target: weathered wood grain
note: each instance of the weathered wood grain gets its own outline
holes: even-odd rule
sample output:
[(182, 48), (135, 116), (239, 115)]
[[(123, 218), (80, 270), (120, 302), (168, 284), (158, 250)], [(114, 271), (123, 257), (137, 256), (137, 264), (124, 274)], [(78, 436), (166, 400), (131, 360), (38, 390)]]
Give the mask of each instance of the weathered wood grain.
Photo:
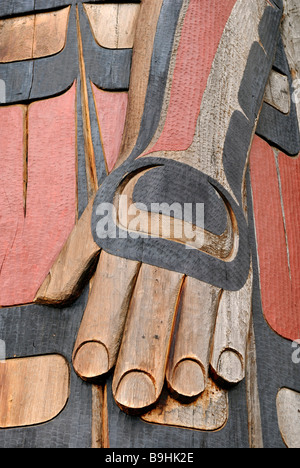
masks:
[(49, 56), (59, 53), (64, 47), (66, 43), (68, 21), (70, 10), (70, 6), (57, 12), (44, 13), (2, 20), (0, 20), (0, 63), (5, 63), (33, 59)]
[[(29, 59), (25, 61), (13, 62), (1, 64), (0, 71), (0, 78), (6, 82), (6, 103), (8, 104), (32, 101), (56, 96), (65, 92), (70, 88), (78, 76), (76, 17), (74, 7), (71, 7), (67, 22), (63, 34), (66, 39), (65, 47), (60, 52), (53, 55), (36, 59)], [(65, 15), (69, 11), (67, 9)], [(41, 38), (42, 32), (39, 36)], [(51, 42), (49, 39), (49, 46)]]
[[(124, 182), (115, 195), (115, 207), (119, 227), (134, 235), (145, 234), (149, 236), (171, 240), (183, 244), (188, 248), (194, 248), (213, 256), (228, 261), (236, 255), (236, 247), (238, 234), (236, 228), (236, 219), (224, 203), (220, 208), (219, 199), (210, 187), (206, 187), (208, 194), (199, 194), (203, 189), (200, 184), (196, 185), (199, 181), (193, 179), (190, 173), (190, 182), (198, 197), (197, 203), (203, 203), (203, 213), (198, 209), (197, 213), (187, 213), (185, 203), (180, 200), (179, 190), (186, 202), (192, 204), (192, 194), (190, 199), (185, 192), (186, 188), (184, 181), (182, 187), (182, 178), (175, 173), (165, 171), (163, 175), (156, 171), (146, 169)], [(220, 230), (220, 235), (215, 235), (215, 224), (211, 230), (210, 221), (211, 215), (210, 210), (213, 205), (213, 200), (217, 206), (211, 209), (217, 208), (225, 218), (224, 231)], [(208, 227), (204, 230), (204, 207), (206, 212), (205, 222)], [(147, 204), (142, 202), (146, 200)]]
[[(213, 61), (228, 18), (236, 1), (229, 1), (223, 4), (209, 0), (200, 3), (192, 0), (189, 4), (181, 34), (180, 44), (177, 51), (176, 65), (172, 79), (172, 86), (167, 114), (162, 132), (157, 143), (148, 152), (187, 150), (193, 141), (196, 125), (200, 110), (201, 102)], [(203, 55), (203, 47), (207, 53)], [(193, 86), (197, 81), (198, 87)]]
[(221, 291), (218, 289), (191, 278), (187, 277), (184, 282), (179, 304), (178, 317), (173, 338), (173, 342), (170, 353), (166, 375), (167, 382), (172, 392), (176, 394), (179, 399), (181, 396), (189, 398), (198, 396), (206, 389), (209, 369), (211, 348), (213, 337), (216, 317)]
[[(253, 198), (260, 270), (260, 279), (263, 309), (265, 318), (274, 331), (288, 339), (298, 339), (300, 331), (299, 314), (299, 249), (297, 239), (297, 231), (299, 227), (299, 202), (300, 198), (299, 185), (300, 170), (299, 159), (292, 159), (282, 153), (278, 154), (264, 141), (256, 137), (251, 151), (250, 160), (251, 177), (253, 190)], [(268, 204), (264, 203), (266, 199), (270, 200)]]
[(279, 73), (274, 70), (272, 70), (266, 89), (264, 99), (265, 102), (271, 105), (284, 114), (288, 114), (290, 110), (290, 104), (291, 100), (289, 83), (287, 76), (283, 75)]
[(79, 56), (79, 63), (81, 83), (81, 98), (82, 112), (83, 132), (85, 153), (88, 199), (90, 200), (95, 194), (98, 188), (98, 183), (94, 150), (91, 129), (91, 122), (89, 104), (87, 83), (88, 77), (86, 71), (86, 67), (83, 52), (82, 34), (80, 24), (80, 18), (78, 10), (76, 11), (77, 17), (77, 33)]
[[(265, 97), (256, 131), (257, 135), (266, 140), (272, 145), (291, 156), (296, 156), (300, 150), (300, 138), (299, 125), (297, 115), (295, 93), (293, 85), (293, 79), (287, 58), (285, 49), (281, 35), (278, 41), (276, 54), (269, 82), (266, 88)], [(268, 96), (268, 92), (270, 95), (270, 85), (277, 88), (276, 94), (273, 90), (273, 97)], [(282, 107), (283, 99), (287, 103)], [(272, 84), (276, 77), (276, 83)], [(279, 84), (279, 78), (283, 84)], [(287, 87), (284, 83), (287, 82)], [(273, 100), (276, 99), (276, 104)]]
[(84, 285), (93, 273), (94, 267), (97, 262), (100, 249), (95, 243), (91, 234), (90, 226), (93, 201), (92, 199), (87, 208), (78, 222), (72, 231), (50, 271), (36, 295), (35, 302), (46, 304), (62, 304), (74, 300), (80, 293)]
[(67, 402), (69, 395), (69, 379), (70, 370), (67, 362), (61, 355), (49, 355), (15, 359), (10, 359), (0, 364), (0, 429), (6, 428), (27, 426), (44, 423), (56, 417), (63, 409)]
[(93, 279), (89, 299), (80, 328), (74, 348), (73, 359), (73, 365), (77, 373), (84, 379), (92, 379), (101, 376), (106, 373), (115, 365), (129, 306), (140, 265), (136, 262), (132, 262), (114, 257), (102, 252), (99, 261), (95, 275)]
[(147, 413), (141, 416), (142, 420), (151, 423), (170, 426), (181, 427), (195, 430), (210, 431), (214, 431), (221, 430), (227, 422), (229, 416), (228, 399), (227, 392), (221, 389), (209, 378), (204, 393), (193, 402), (188, 405), (184, 405), (171, 397), (166, 390), (164, 391), (156, 407)]
[[(0, 258), (0, 262), (1, 268), (11, 250), (18, 226), (19, 220), (22, 220), (24, 213), (22, 213), (23, 201), (23, 154), (26, 146), (23, 140), (27, 138), (24, 134), (24, 121), (26, 117), (26, 106), (13, 106), (11, 107), (4, 107), (0, 108), (0, 127), (2, 130), (0, 133), (0, 184), (1, 212), (0, 223), (1, 227)], [(11, 138), (6, 137), (11, 134)]]
[(235, 384), (241, 381), (245, 375), (245, 367), (246, 353), (252, 307), (252, 282), (253, 276), (251, 267), (247, 282), (238, 292), (224, 291), (220, 300), (215, 327), (213, 349), (211, 359), (211, 364), (212, 368), (218, 377), (231, 384)]
[(131, 301), (121, 346), (115, 370), (113, 385), (113, 392), (117, 403), (126, 411), (140, 411), (156, 402), (161, 394), (163, 387), (168, 356), (171, 343), (171, 338), (178, 305), (178, 301), (183, 279), (182, 275), (168, 272), (146, 265), (142, 265)]
[[(5, 259), (2, 264), (0, 280), (1, 287), (0, 302), (2, 306), (31, 303), (38, 289), (69, 235), (74, 225), (76, 212), (76, 164), (75, 141), (75, 85), (71, 90), (60, 97), (45, 101), (40, 101), (30, 106), (28, 113), (28, 141), (27, 167), (26, 215), (20, 215), (20, 204), (12, 205), (11, 209), (17, 217), (18, 226), (10, 249), (6, 254)], [(23, 198), (23, 182), (21, 189), (18, 170), (15, 172), (16, 191), (20, 190), (19, 199)], [(22, 165), (22, 180), (23, 178), (23, 132), (20, 136), (22, 149), (17, 156)], [(8, 163), (10, 158), (9, 153), (3, 155), (3, 163), (8, 156)], [(14, 202), (13, 197), (10, 203)]]
[[(181, 179), (191, 182), (192, 174), (199, 178), (205, 175), (212, 178), (208, 181), (229, 204), (235, 215), (239, 210), (239, 217), (234, 224), (239, 233), (239, 252), (243, 252), (242, 261), (232, 261), (238, 256), (236, 249), (228, 262), (204, 255), (193, 272), (186, 269), (189, 262), (195, 261), (195, 250), (183, 252), (183, 246), (174, 246), (160, 238), (154, 241), (147, 238), (134, 240), (122, 237), (126, 230), (116, 231), (116, 238), (108, 242), (98, 240), (99, 244), (110, 253), (143, 262), (181, 272), (225, 290), (219, 307), (213, 354), (210, 363), (218, 376), (227, 382), (236, 383), (243, 379), (245, 374), (245, 358), (251, 311), (252, 274), (247, 257), (248, 242), (246, 220), (246, 205), (244, 197), (245, 172), (249, 150), (276, 48), (281, 12), (261, 1), (250, 4), (241, 0), (229, 9), (220, 29), (220, 36), (211, 53), (208, 72), (204, 77), (203, 90), (196, 86), (199, 77), (194, 71), (192, 58), (188, 61), (186, 47), (180, 50), (180, 46), (192, 41), (184, 40), (199, 33), (199, 25), (202, 20), (199, 5), (194, 2), (184, 2), (183, 26), (178, 26), (175, 34), (177, 41), (173, 47), (173, 54), (177, 53), (178, 77), (177, 85), (181, 90), (187, 74), (195, 86), (189, 86), (189, 101), (195, 118), (182, 138), (182, 145), (168, 152), (176, 138), (169, 139), (166, 130), (166, 120), (171, 112), (173, 132), (177, 129), (180, 136), (182, 121), (178, 109), (182, 110), (186, 104), (185, 98), (179, 103), (180, 93), (175, 93), (174, 107), (170, 106), (173, 86), (176, 90), (176, 63), (173, 74), (169, 74), (170, 89), (165, 94), (165, 100), (163, 104), (166, 114), (161, 116), (157, 133), (141, 158), (133, 152), (127, 163), (112, 173), (108, 183), (102, 186), (96, 200), (115, 200), (119, 188), (131, 183), (131, 173), (136, 177), (144, 169), (148, 175), (154, 172), (153, 166), (159, 166), (152, 180), (152, 192), (159, 186), (168, 187), (173, 182), (158, 176), (162, 171), (174, 173), (173, 180), (179, 173)], [(146, 401), (153, 401), (155, 390), (145, 373), (141, 374), (132, 368), (132, 373), (124, 371), (124, 387), (116, 399), (123, 408), (134, 407), (134, 384), (135, 378)], [(219, 76), (230, 67), (234, 77), (228, 96), (219, 86)], [(164, 133), (167, 139), (158, 152), (150, 153)], [(250, 36), (245, 37), (243, 28), (245, 17), (250, 17)], [(93, 228), (95, 240), (100, 237), (95, 216)], [(210, 127), (216, 123), (219, 127), (212, 135)], [(195, 105), (195, 92), (199, 93), (199, 105)], [(139, 284), (138, 280), (133, 298), (139, 294)], [(252, 65), (257, 62), (260, 68), (254, 73)], [(254, 94), (253, 101), (248, 99), (249, 89)], [(205, 142), (203, 128), (207, 128), (207, 137), (209, 141)], [(114, 383), (115, 395), (118, 387), (119, 376)], [(147, 188), (150, 184), (146, 176), (142, 179)], [(224, 110), (224, 119), (220, 121), (220, 108)], [(218, 108), (212, 104), (217, 95)], [(182, 261), (179, 260), (180, 247), (182, 247)], [(198, 42), (194, 40), (195, 48), (201, 48)], [(195, 362), (187, 365), (194, 370)], [(135, 157), (139, 160), (134, 164), (130, 164)], [(219, 4), (211, 15), (217, 14)], [(228, 53), (228, 46), (232, 52), (234, 59)], [(206, 272), (200, 278), (200, 269)], [(201, 148), (207, 144), (205, 154)], [(230, 267), (235, 274), (229, 276)], [(143, 198), (139, 196), (139, 202), (143, 203)], [(224, 270), (224, 276), (217, 278)], [(204, 27), (211, 32), (205, 22)], [(242, 43), (242, 54), (239, 48)], [(243, 135), (243, 139), (236, 136)]]
[(279, 390), (277, 395), (276, 404), (278, 416), (278, 422), (282, 437), (287, 447), (293, 449), (300, 448), (299, 432), (300, 426), (300, 393), (296, 391), (287, 388), (283, 388)]
[(247, 352), (245, 361), (246, 365), (246, 383), (247, 401), (248, 417), (249, 439), (249, 446), (252, 448), (263, 448), (263, 434), (261, 417), (260, 398), (258, 387), (257, 368), (257, 357), (256, 346), (253, 322), (253, 318), (251, 318), (247, 347)]
[(93, 93), (95, 101), (104, 152), (107, 169), (107, 172), (110, 173), (114, 167), (119, 156), (126, 116), (128, 103), (128, 92), (122, 92), (116, 93), (103, 91), (92, 85)]
[(121, 165), (127, 158), (135, 146), (139, 133), (145, 103), (154, 42), (157, 29), (157, 25), (163, 2), (163, 0), (158, 0), (154, 2), (150, 0), (144, 0), (140, 7), (140, 11), (136, 29), (131, 71), (128, 110), (120, 156), (117, 166)]
[(131, 48), (133, 47), (137, 21), (140, 10), (140, 5), (132, 3), (108, 4), (101, 5), (85, 4), (84, 8), (90, 21), (94, 36), (99, 46), (111, 49), (120, 49)]

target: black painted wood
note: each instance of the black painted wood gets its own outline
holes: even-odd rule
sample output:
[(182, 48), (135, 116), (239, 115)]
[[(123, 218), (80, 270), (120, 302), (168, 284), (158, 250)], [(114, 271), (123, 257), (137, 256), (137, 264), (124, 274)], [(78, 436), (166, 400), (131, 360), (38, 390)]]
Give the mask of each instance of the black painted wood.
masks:
[(63, 355), (69, 363), (71, 372), (70, 391), (70, 396), (67, 404), (63, 411), (54, 419), (45, 424), (22, 428), (0, 430), (0, 447), (5, 448), (82, 448), (91, 447), (92, 402), (92, 390), (91, 386), (83, 382), (74, 372), (71, 361), (73, 348), (87, 299), (88, 293), (88, 287), (81, 297), (73, 306), (65, 309), (57, 309), (48, 307), (32, 305), (28, 306), (0, 309), (0, 339), (5, 341), (7, 358), (35, 356), (57, 353)]
[[(63, 355), (69, 363), (71, 374), (71, 393), (66, 407), (54, 420), (44, 424), (30, 427), (0, 430), (0, 446), (4, 448), (73, 448), (89, 448), (91, 444), (92, 410), (92, 387), (80, 379), (75, 373), (72, 366), (72, 356), (73, 348), (87, 301), (88, 286), (80, 298), (71, 306), (60, 309), (34, 305), (0, 309), (0, 339), (6, 342), (7, 358), (33, 356), (56, 353)], [(78, 212), (79, 218), (88, 204), (85, 147), (82, 116), (81, 81), (78, 52), (76, 6), (74, 1), (69, 20), (66, 46), (62, 52), (52, 57), (0, 65), (0, 78), (5, 81), (7, 93), (6, 106), (21, 103), (27, 104), (37, 100), (51, 98), (65, 92), (76, 80), (77, 92), (77, 141), (78, 173)], [(95, 152), (97, 172), (100, 184), (104, 179), (106, 172), (95, 106), (91, 89), (90, 79), (96, 75), (96, 84), (104, 78), (109, 88), (118, 90), (128, 86), (129, 81), (132, 51), (120, 54), (112, 50), (105, 54), (101, 54), (101, 49), (94, 41), (83, 11), (79, 7), (79, 12), (83, 27), (88, 26), (83, 32), (84, 47), (91, 126), (91, 134)], [(32, 3), (4, 2), (0, 6), (0, 14), (3, 15), (4, 8), (10, 8), (4, 15), (23, 13), (34, 10)], [(47, 2), (35, 1), (36, 10), (45, 9), (67, 4), (72, 2)], [(92, 60), (87, 57), (90, 53), (94, 54)], [(108, 77), (114, 67), (112, 78)], [(96, 71), (92, 72), (95, 65)]]
[[(167, 28), (164, 14), (175, 8), (165, 1), (161, 16), (165, 20), (158, 23), (155, 45), (160, 44), (163, 36), (164, 43), (169, 45), (164, 56), (160, 49), (161, 59), (160, 64), (153, 58), (150, 74), (149, 86), (140, 134), (136, 147), (126, 162), (107, 179), (100, 189), (95, 201), (92, 228), (95, 242), (109, 253), (182, 273), (221, 288), (232, 290), (239, 290), (247, 280), (250, 262), (247, 227), (242, 207), (242, 185), (245, 166), (257, 116), (262, 103), (265, 89), (275, 55), (282, 10), (271, 6), (266, 9), (259, 26), (261, 45), (256, 41), (252, 46), (239, 92), (239, 102), (247, 117), (240, 111), (234, 112), (230, 122), (224, 147), (223, 162), (227, 179), (238, 201), (238, 204), (218, 182), (191, 168), (182, 164), (157, 158), (136, 159), (149, 142), (157, 126), (163, 98), (163, 93), (154, 98), (154, 91), (158, 88), (154, 76), (163, 77), (167, 75), (174, 32), (178, 19), (173, 18), (173, 28)], [(141, 237), (134, 239), (114, 223), (113, 217), (100, 212), (99, 206), (104, 202), (112, 204), (117, 189), (137, 173), (155, 166), (165, 169), (156, 169), (156, 175), (161, 171), (170, 171), (169, 180), (175, 181), (177, 176), (182, 180), (198, 180), (203, 191), (208, 191), (212, 187), (231, 207), (237, 220), (239, 232), (239, 248), (236, 258), (228, 263), (197, 250), (187, 250), (184, 245), (163, 239)], [(140, 184), (139, 201), (146, 204), (150, 187), (142, 196)], [(186, 203), (190, 201), (190, 190), (188, 185), (182, 195)], [(151, 175), (152, 191), (157, 191), (158, 179)], [(163, 181), (160, 198), (168, 198)], [(167, 82), (160, 80), (160, 87)]]
[(292, 98), (294, 93), (293, 82), (289, 66), (281, 36), (279, 38), (275, 60), (274, 59), (273, 69), (288, 77), (290, 93), (290, 111), (288, 115), (284, 114), (267, 103), (264, 103), (262, 108), (258, 125), (256, 131), (257, 135), (269, 142), (272, 145), (284, 152), (290, 156), (296, 156), (300, 151), (300, 136), (297, 112), (296, 106)]
[[(88, 2), (84, 0), (1, 0), (0, 9), (0, 17), (5, 17), (21, 15), (28, 13), (46, 11), (60, 8), (66, 6), (71, 5), (75, 5), (83, 3), (110, 3), (105, 0), (88, 0)], [(140, 3), (140, 0), (131, 0), (130, 3)]]
[(56, 55), (49, 57), (21, 62), (16, 62), (4, 64), (0, 64), (0, 78), (6, 83), (6, 104), (12, 104), (24, 102), (28, 102), (51, 97), (61, 94), (71, 87), (73, 83), (79, 75), (77, 37), (76, 14), (75, 7), (72, 7), (68, 26), (67, 41), (66, 45), (63, 51)]
[(233, 115), (229, 126), (224, 147), (223, 162), (226, 175), (232, 189), (240, 205), (242, 204), (242, 182), (245, 165), (256, 119), (262, 104), (264, 93), (274, 60), (279, 32), (279, 27), (283, 10), (268, 7), (265, 11), (259, 26), (259, 33), (262, 46), (256, 41), (251, 48), (243, 78), (239, 92), (239, 102), (247, 118), (240, 111), (236, 111)]
[(109, 380), (108, 389), (108, 408), (109, 420), (110, 448), (138, 448), (161, 449), (226, 448), (249, 448), (248, 431), (248, 422), (246, 398), (245, 381), (229, 390), (229, 417), (226, 425), (220, 431), (212, 432), (193, 431), (193, 430), (149, 424), (134, 416), (130, 416), (121, 411), (113, 400), (111, 388), (111, 383)]

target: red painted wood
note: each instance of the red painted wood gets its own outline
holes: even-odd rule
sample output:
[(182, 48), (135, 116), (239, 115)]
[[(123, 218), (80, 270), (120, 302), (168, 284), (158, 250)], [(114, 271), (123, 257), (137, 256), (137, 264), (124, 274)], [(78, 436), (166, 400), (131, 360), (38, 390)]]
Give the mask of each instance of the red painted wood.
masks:
[(293, 159), (281, 153), (278, 158), (278, 165), (272, 149), (267, 143), (255, 136), (250, 157), (251, 179), (252, 184), (255, 222), (260, 270), (260, 278), (263, 312), (266, 320), (272, 329), (280, 335), (288, 339), (293, 340), (300, 338), (300, 250), (299, 246), (300, 214), (300, 158)]
[(11, 247), (16, 234), (18, 223), (23, 218), (23, 124), (25, 113), (25, 108), (21, 106), (14, 106), (10, 107), (0, 107), (0, 208), (0, 273), (5, 259)]
[(102, 91), (92, 84), (93, 91), (95, 100), (102, 140), (108, 172), (111, 172), (115, 165), (119, 155), (124, 130), (128, 101), (128, 92), (112, 92)]
[[(76, 90), (75, 85), (67, 93), (59, 97), (31, 104), (29, 108), (28, 129), (28, 176), (27, 207), (26, 216), (18, 216), (18, 227), (13, 245), (6, 257), (2, 267), (0, 278), (0, 305), (5, 306), (32, 302), (38, 289), (49, 271), (72, 229), (75, 223), (77, 202), (76, 191), (76, 140), (75, 117)], [(16, 183), (15, 191), (20, 199), (20, 184)], [(9, 167), (12, 163), (7, 157), (7, 153), (3, 154)], [(18, 151), (15, 158), (22, 160), (22, 154)], [(13, 218), (15, 209), (13, 204), (10, 211)], [(8, 132), (2, 137), (8, 140)], [(12, 138), (16, 138), (15, 133), (11, 132)], [(16, 208), (16, 214), (20, 211)]]
[(215, 55), (226, 24), (236, 0), (228, 0), (220, 2), (219, 0), (191, 0), (184, 22), (177, 54), (176, 63), (173, 77), (171, 94), (167, 117), (161, 136), (150, 152), (163, 151), (182, 151), (188, 149), (192, 143), (199, 114), (202, 99)]

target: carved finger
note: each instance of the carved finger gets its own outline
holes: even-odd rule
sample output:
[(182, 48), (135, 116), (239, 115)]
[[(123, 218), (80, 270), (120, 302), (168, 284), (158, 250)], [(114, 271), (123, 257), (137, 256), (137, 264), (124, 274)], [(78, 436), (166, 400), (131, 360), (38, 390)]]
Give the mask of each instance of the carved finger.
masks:
[(88, 302), (80, 328), (74, 349), (73, 358), (73, 365), (78, 375), (85, 380), (93, 379), (107, 373), (115, 364), (118, 352), (130, 301), (138, 272), (140, 267), (140, 263), (112, 256), (103, 251), (101, 254), (97, 269), (93, 280)]
[(247, 282), (241, 290), (237, 291), (224, 291), (221, 298), (217, 315), (211, 363), (212, 370), (217, 377), (230, 384), (235, 384), (243, 380), (245, 373), (245, 359), (252, 307), (252, 268), (251, 268)]
[(126, 411), (140, 411), (150, 406), (156, 402), (162, 392), (175, 317), (178, 306), (178, 301), (184, 277), (180, 274), (164, 270), (147, 265), (142, 265), (131, 302), (122, 342), (113, 380), (113, 394), (118, 405)]
[(45, 304), (62, 304), (70, 301), (79, 295), (83, 286), (88, 280), (94, 271), (93, 265), (96, 264), (100, 250), (99, 246), (94, 241), (91, 229), (91, 220), (93, 205), (93, 200), (91, 200), (88, 206), (77, 224), (73, 230), (66, 243), (49, 273), (36, 295), (35, 302)]
[(166, 374), (168, 384), (171, 390), (178, 396), (191, 397), (195, 397), (201, 394), (205, 390), (207, 383), (211, 345), (221, 290), (212, 286), (189, 277), (187, 277), (184, 283), (179, 306), (177, 324), (172, 346)]

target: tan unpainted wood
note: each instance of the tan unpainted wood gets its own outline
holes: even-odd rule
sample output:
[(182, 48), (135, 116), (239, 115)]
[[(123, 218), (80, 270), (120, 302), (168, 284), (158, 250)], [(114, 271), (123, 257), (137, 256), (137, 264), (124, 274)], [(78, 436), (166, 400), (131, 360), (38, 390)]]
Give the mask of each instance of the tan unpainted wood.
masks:
[(125, 410), (139, 411), (151, 405), (157, 401), (163, 388), (165, 374), (171, 339), (183, 278), (180, 274), (163, 270), (152, 266), (143, 264), (140, 270), (135, 289), (130, 305), (122, 342), (116, 366), (113, 383), (113, 394), (118, 405)]
[(106, 373), (115, 365), (118, 353), (129, 305), (139, 268), (139, 263), (110, 255), (102, 250), (96, 272), (93, 280), (88, 302), (74, 348), (73, 359), (73, 366), (82, 379), (92, 379)]
[(217, 376), (223, 380), (231, 384), (235, 384), (241, 381), (245, 376), (245, 362), (247, 346), (252, 309), (252, 291), (253, 273), (251, 268), (248, 279), (243, 288), (238, 291), (223, 291), (218, 310), (214, 336), (213, 349), (210, 363), (212, 368)]
[(102, 448), (109, 448), (109, 429), (108, 425), (107, 402), (107, 384), (101, 385), (92, 385), (92, 434), (91, 432), (92, 439), (92, 443), (91, 448), (97, 449)]
[(195, 397), (204, 391), (207, 383), (209, 366), (211, 344), (213, 337), (214, 328), (221, 290), (192, 278), (187, 277), (184, 282), (180, 299), (177, 322), (169, 359), (166, 376), (168, 384), (172, 391), (179, 395), (187, 397)]
[(112, 49), (124, 49), (133, 47), (137, 21), (140, 9), (140, 5), (135, 3), (111, 4), (98, 5), (92, 4), (85, 4), (84, 7), (90, 22), (91, 26), (96, 42), (102, 47)]
[(130, 82), (128, 108), (122, 144), (119, 158), (117, 162), (116, 167), (120, 166), (127, 158), (133, 149), (138, 137), (143, 113), (147, 90), (154, 42), (160, 12), (162, 6), (163, 0), (143, 0), (140, 6), (140, 10), (137, 22), (134, 43)]
[(172, 426), (205, 431), (216, 431), (222, 429), (228, 420), (229, 414), (229, 409), (227, 392), (218, 387), (211, 379), (208, 379), (206, 389), (196, 400), (189, 404), (182, 404), (176, 400), (165, 390), (155, 408), (141, 416), (142, 420), (149, 423)]
[(272, 70), (266, 88), (264, 97), (264, 101), (284, 114), (288, 114), (290, 111), (290, 104), (291, 100), (289, 82), (287, 76), (281, 74), (274, 70)]
[(69, 397), (69, 381), (70, 377), (69, 366), (65, 358), (59, 355), (47, 355), (34, 357), (10, 359), (0, 364), (0, 428), (6, 428), (28, 426), (43, 423), (52, 419), (58, 415), (64, 408)]
[(74, 228), (62, 250), (42, 285), (36, 295), (35, 302), (46, 304), (59, 304), (67, 302), (75, 298), (80, 294), (83, 284), (93, 274), (93, 266), (97, 260), (100, 250), (99, 246), (95, 242), (91, 230), (91, 222), (94, 200), (92, 199), (78, 222)]
[(284, 0), (284, 15), (281, 27), (282, 37), (291, 71), (294, 88), (294, 94), (293, 98), (296, 105), (298, 116), (298, 121), (300, 126), (300, 42), (299, 38), (300, 24), (300, 4), (298, 0)]
[(39, 58), (57, 54), (64, 48), (66, 43), (68, 22), (70, 7), (54, 12), (42, 13), (38, 14), (0, 20), (0, 63), (6, 63)]
[(256, 347), (254, 329), (253, 321), (251, 318), (247, 348), (246, 361), (246, 391), (247, 399), (248, 421), (249, 444), (250, 448), (264, 448), (261, 416), (257, 374), (257, 362)]
[(276, 404), (278, 419), (279, 428), (284, 442), (288, 448), (300, 448), (300, 393), (290, 389), (286, 388), (281, 388), (278, 393), (276, 400)]

